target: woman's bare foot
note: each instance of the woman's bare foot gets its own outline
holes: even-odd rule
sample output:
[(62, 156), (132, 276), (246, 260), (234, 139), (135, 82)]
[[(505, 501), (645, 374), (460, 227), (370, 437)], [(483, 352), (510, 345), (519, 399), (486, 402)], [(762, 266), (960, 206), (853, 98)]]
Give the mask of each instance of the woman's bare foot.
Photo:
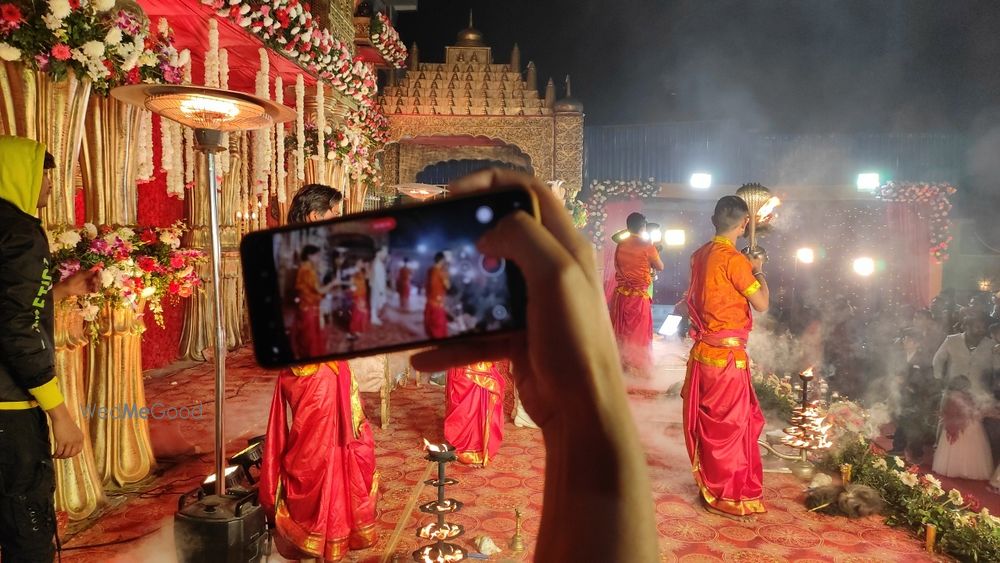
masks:
[(728, 513), (717, 509), (707, 504), (703, 503), (703, 507), (707, 512), (735, 521), (746, 523), (755, 521), (755, 517), (752, 515), (747, 515), (741, 516)]

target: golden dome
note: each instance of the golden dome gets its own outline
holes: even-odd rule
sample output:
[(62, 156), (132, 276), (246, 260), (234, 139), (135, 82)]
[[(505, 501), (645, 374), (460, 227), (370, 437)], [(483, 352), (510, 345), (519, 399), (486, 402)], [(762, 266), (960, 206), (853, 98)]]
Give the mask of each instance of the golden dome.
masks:
[(480, 47), (485, 46), (484, 35), (478, 30), (474, 28), (473, 23), (472, 13), (470, 10), (469, 21), (469, 26), (458, 33), (457, 38), (457, 46), (466, 47)]

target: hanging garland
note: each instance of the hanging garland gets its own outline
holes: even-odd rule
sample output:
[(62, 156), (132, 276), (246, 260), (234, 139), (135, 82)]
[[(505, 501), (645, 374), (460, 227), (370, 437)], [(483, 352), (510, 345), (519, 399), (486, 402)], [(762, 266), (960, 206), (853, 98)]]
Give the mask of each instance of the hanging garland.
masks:
[(950, 184), (908, 183), (899, 183), (889, 182), (878, 189), (875, 195), (878, 199), (889, 202), (910, 203), (917, 204), (918, 216), (930, 222), (930, 252), (938, 263), (943, 263), (949, 258), (948, 251), (951, 241), (949, 214), (952, 206), (948, 198), (956, 192), (956, 188)]
[(645, 181), (593, 181), (590, 186), (587, 197), (581, 200), (583, 211), (588, 219), (585, 230), (599, 250), (605, 242), (605, 223), (607, 219), (606, 204), (609, 198), (624, 199), (643, 199), (653, 197), (660, 192), (660, 186), (651, 178)]

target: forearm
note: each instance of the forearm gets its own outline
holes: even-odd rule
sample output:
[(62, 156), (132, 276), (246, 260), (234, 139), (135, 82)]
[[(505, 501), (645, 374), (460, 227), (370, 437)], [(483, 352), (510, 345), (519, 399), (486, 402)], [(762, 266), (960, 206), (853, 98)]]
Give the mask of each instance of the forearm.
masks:
[(610, 412), (598, 407), (588, 418), (575, 413), (545, 426), (546, 458), (546, 489), (535, 557), (537, 561), (565, 562), (588, 561), (658, 561), (657, 537), (648, 475), (644, 455), (625, 400)]

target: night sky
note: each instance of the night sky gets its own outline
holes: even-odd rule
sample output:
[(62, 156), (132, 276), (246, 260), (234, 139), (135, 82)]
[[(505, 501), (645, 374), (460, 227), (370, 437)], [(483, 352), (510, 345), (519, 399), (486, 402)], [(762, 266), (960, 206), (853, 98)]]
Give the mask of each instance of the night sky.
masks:
[(419, 12), (399, 13), (398, 28), (407, 45), (418, 42), (422, 61), (443, 61), (443, 46), (454, 43), (456, 33), (466, 25), (470, 8), (496, 59), (507, 63), (513, 42), (520, 44), (523, 64), (534, 59), (539, 71), (539, 89), (551, 75), (562, 91), (562, 77), (572, 75), (574, 96), (584, 102), (589, 125), (737, 118), (747, 129), (791, 133), (968, 131), (987, 127), (1000, 113), (1000, 2), (897, 0), (722, 0), (626, 0), (601, 2), (522, 0), (419, 0)]

